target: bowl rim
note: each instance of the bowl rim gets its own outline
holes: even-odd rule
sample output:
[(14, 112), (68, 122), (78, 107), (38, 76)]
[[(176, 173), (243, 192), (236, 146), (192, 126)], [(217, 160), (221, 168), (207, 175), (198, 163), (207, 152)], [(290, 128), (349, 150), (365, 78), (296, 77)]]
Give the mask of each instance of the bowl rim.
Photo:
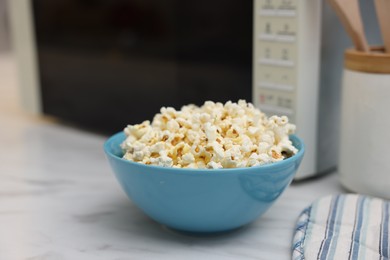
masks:
[(178, 174), (182, 174), (186, 175), (191, 174), (199, 175), (212, 173), (214, 175), (218, 175), (235, 174), (237, 173), (242, 174), (242, 171), (249, 172), (254, 171), (258, 172), (259, 169), (264, 170), (281, 167), (282, 168), (290, 165), (296, 161), (304, 155), (305, 151), (305, 146), (301, 138), (294, 134), (290, 135), (289, 139), (295, 142), (300, 144), (301, 147), (296, 154), (289, 158), (277, 162), (255, 166), (249, 167), (232, 168), (212, 169), (204, 169), (182, 168), (165, 167), (153, 165), (148, 165), (124, 159), (114, 154), (111, 149), (110, 144), (120, 136), (126, 137), (123, 131), (121, 131), (109, 137), (105, 142), (103, 146), (104, 151), (107, 156), (115, 160), (129, 165), (148, 170), (148, 171), (153, 169), (164, 172)]

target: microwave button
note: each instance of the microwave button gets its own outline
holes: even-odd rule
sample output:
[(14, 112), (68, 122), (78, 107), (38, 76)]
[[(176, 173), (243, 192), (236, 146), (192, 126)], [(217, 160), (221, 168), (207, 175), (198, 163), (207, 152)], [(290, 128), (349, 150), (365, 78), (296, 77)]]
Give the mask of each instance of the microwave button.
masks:
[(277, 106), (262, 104), (260, 105), (259, 106), (260, 110), (268, 114), (273, 114), (273, 113), (281, 115), (292, 116), (294, 112), (293, 111), (292, 109), (288, 108), (281, 107)]
[(268, 41), (275, 41), (276, 37), (275, 35), (266, 33), (261, 33), (263, 34), (260, 34), (258, 38), (261, 40)]
[(265, 65), (279, 66), (284, 67), (292, 67), (294, 66), (294, 62), (290, 60), (277, 60), (266, 58), (261, 58), (259, 61), (260, 64)]
[(287, 99), (284, 100), (284, 107), (289, 108), (293, 107), (292, 106), (292, 100), (287, 98)]
[(261, 7), (261, 9), (266, 10), (274, 10), (275, 8), (273, 4), (273, 1), (271, 0), (265, 0), (265, 2)]
[(270, 24), (270, 22), (266, 22), (265, 24), (264, 31), (266, 34), (272, 34), (271, 22)]
[(296, 33), (296, 29), (288, 23), (284, 23), (283, 28), (280, 29), (282, 30), (278, 30), (277, 34), (281, 36), (294, 36), (295, 38)]
[(260, 16), (268, 16), (266, 17), (272, 16), (276, 16), (277, 14), (275, 10), (273, 9), (266, 9), (264, 8), (260, 10), (259, 13)]
[(274, 61), (274, 65), (276, 65), (284, 67), (292, 67), (294, 66), (294, 62), (291, 60), (276, 60), (278, 61)]
[(274, 37), (276, 41), (282, 42), (286, 42), (291, 43), (295, 42), (296, 38), (294, 35), (278, 35)]
[(258, 82), (258, 87), (269, 89), (273, 89), (275, 88), (275, 84), (270, 82), (260, 82), (259, 84)]
[(278, 65), (276, 64), (277, 62), (277, 61), (267, 58), (261, 58), (259, 61), (260, 64), (267, 65)]
[(295, 17), (296, 15), (296, 11), (294, 10), (289, 10), (279, 9), (277, 12), (277, 16), (284, 17)]
[(284, 91), (288, 91), (290, 92), (294, 90), (294, 86), (292, 85), (281, 84), (277, 84), (269, 82), (261, 82), (257, 84), (258, 87), (268, 89), (279, 90)]
[(286, 91), (292, 91), (294, 90), (294, 86), (293, 85), (281, 84), (277, 84), (273, 87), (276, 89)]
[(284, 108), (289, 108), (289, 110), (292, 106), (292, 100), (290, 98), (286, 98), (280, 97), (278, 99), (277, 105)]

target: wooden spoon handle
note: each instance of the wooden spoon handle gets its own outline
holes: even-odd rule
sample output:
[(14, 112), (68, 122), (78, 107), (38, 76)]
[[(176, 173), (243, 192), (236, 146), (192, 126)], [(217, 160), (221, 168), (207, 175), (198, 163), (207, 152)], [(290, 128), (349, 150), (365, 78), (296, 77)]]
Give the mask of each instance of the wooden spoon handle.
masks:
[(355, 47), (358, 51), (369, 52), (369, 47), (367, 41), (365, 37), (364, 29), (362, 21), (360, 14), (360, 10), (358, 0), (327, 0), (339, 17), (341, 21), (352, 41)]
[(385, 48), (385, 52), (390, 53), (390, 0), (375, 0), (375, 3), (377, 15), (379, 22), (379, 23), (381, 30), (382, 37), (384, 44)]

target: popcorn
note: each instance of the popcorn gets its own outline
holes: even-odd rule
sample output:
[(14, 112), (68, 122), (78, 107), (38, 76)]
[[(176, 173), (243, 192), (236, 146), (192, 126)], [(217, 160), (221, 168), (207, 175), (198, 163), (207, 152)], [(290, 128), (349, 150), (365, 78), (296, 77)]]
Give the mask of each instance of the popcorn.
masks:
[(237, 104), (229, 101), (224, 104), (217, 102), (207, 101), (200, 107), (193, 105), (183, 106), (179, 112), (171, 107), (162, 107), (159, 113), (155, 115), (152, 122), (147, 121), (134, 125), (129, 125), (124, 129), (126, 139), (121, 146), (125, 153), (122, 158), (140, 163), (165, 167), (213, 169), (247, 167), (251, 167), (276, 162), (292, 156), (298, 152), (292, 144), (288, 136), (295, 132), (295, 125), (289, 123), (286, 116), (273, 116), (269, 118), (251, 104), (243, 100), (239, 100)]
[(218, 169), (223, 168), (222, 164), (218, 162), (219, 163), (212, 161), (211, 161), (207, 164), (207, 168), (212, 169)]
[(195, 158), (193, 154), (189, 152), (185, 153), (181, 158), (181, 164), (184, 165), (189, 165), (195, 162)]

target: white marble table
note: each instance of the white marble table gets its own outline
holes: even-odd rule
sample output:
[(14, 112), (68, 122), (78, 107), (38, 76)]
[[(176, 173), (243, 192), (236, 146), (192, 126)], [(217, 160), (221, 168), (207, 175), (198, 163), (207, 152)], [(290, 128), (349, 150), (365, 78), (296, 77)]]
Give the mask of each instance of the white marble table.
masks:
[(196, 237), (175, 233), (150, 220), (127, 199), (114, 178), (103, 154), (102, 147), (105, 137), (74, 129), (49, 120), (28, 116), (17, 110), (11, 101), (16, 97), (12, 92), (11, 86), (15, 84), (12, 70), (2, 63), (0, 58), (0, 77), (7, 84), (0, 84), (0, 93), (9, 93), (0, 97), (0, 255), (0, 260), (26, 259), (30, 260), (79, 259), (87, 260), (159, 259), (290, 259), (290, 249), (293, 230), (296, 219), (301, 210), (317, 198), (328, 194), (342, 192), (335, 174), (291, 186), (265, 215), (250, 225), (237, 231), (219, 236)]

